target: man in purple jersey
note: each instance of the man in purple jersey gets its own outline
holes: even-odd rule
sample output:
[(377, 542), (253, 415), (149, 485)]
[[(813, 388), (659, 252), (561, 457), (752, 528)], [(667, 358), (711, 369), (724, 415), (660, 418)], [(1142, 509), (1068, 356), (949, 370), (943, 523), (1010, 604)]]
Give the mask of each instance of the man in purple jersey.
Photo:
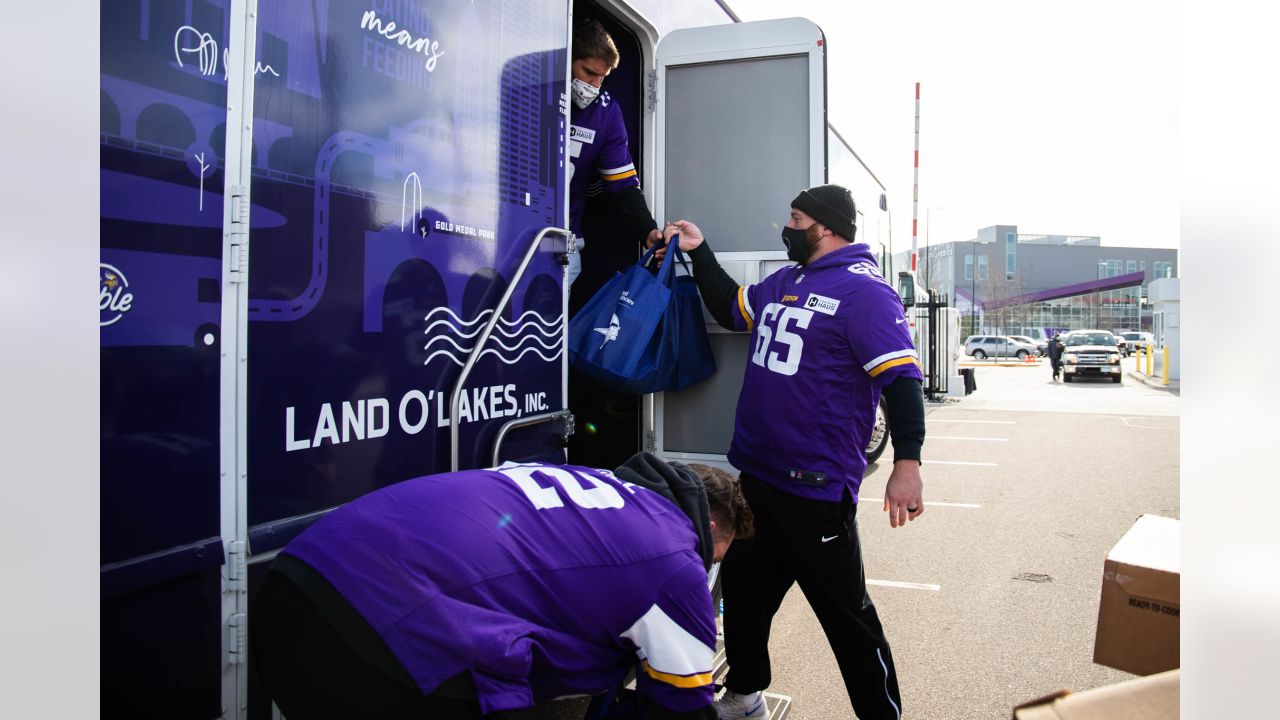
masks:
[[(572, 45), (570, 131), (569, 135), (570, 175), (570, 229), (578, 238), (580, 252), (585, 245), (582, 220), (588, 196), (607, 194), (629, 235), (648, 246), (661, 239), (661, 234), (646, 205), (635, 166), (628, 147), (628, 136), (621, 110), (610, 94), (599, 89), (604, 80), (619, 64), (620, 56), (612, 38), (596, 20), (587, 19), (575, 24)], [(582, 271), (582, 252), (570, 257), (569, 282), (573, 283)], [(600, 238), (600, 242), (618, 242), (615, 238)]]
[(767, 642), (773, 617), (790, 587), (798, 582), (827, 635), (857, 716), (863, 720), (901, 717), (901, 701), (890, 648), (866, 588), (855, 516), (868, 443), (881, 393), (885, 396), (895, 455), (883, 502), (895, 529), (923, 513), (920, 454), (925, 432), (922, 375), (900, 298), (882, 276), (867, 245), (853, 244), (855, 207), (850, 192), (841, 186), (825, 185), (800, 192), (781, 235), (793, 264), (748, 287), (739, 287), (719, 265), (697, 225), (683, 220), (666, 227), (667, 239), (679, 232), (681, 248), (690, 253), (695, 279), (708, 310), (723, 328), (751, 332), (750, 354), (737, 407), (729, 461), (741, 471), (742, 488), (757, 521), (755, 538), (735, 544), (722, 565), (726, 653), (730, 668), (724, 697), (716, 703), (721, 718), (758, 718), (767, 716), (761, 693), (771, 682)]
[(280, 551), (253, 603), (250, 641), (256, 670), (289, 720), (335, 717), (477, 718), (566, 716), (565, 697), (594, 695), (618, 686), (631, 668), (637, 668), (637, 692), (645, 717), (714, 719), (712, 669), (717, 627), (706, 573), (736, 538), (752, 534), (752, 517), (736, 480), (722, 469), (671, 464), (642, 452), (613, 472), (570, 466), (507, 463), (500, 467), (420, 477), (382, 488), (327, 514)]
[[(572, 38), (569, 158), (570, 228), (578, 239), (579, 251), (569, 257), (570, 315), (576, 313), (606, 282), (638, 261), (640, 244), (651, 245), (662, 237), (644, 199), (638, 173), (629, 149), (628, 134), (620, 101), (600, 86), (617, 69), (622, 59), (613, 39), (600, 22), (589, 18), (576, 21)], [(569, 383), (569, 404), (584, 432), (575, 433), (569, 440), (569, 459), (593, 467), (611, 467), (637, 450), (639, 399), (634, 393), (620, 393), (571, 367)]]

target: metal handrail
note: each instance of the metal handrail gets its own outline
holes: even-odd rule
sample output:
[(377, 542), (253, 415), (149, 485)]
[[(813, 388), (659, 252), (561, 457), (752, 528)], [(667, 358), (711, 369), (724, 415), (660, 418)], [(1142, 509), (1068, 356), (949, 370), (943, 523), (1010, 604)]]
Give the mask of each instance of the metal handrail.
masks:
[(502, 444), (511, 430), (563, 419), (571, 422), (573, 415), (568, 409), (564, 409), (521, 418), (514, 419), (504, 424), (500, 429), (494, 441), (491, 466), (496, 467), (500, 464)]
[(569, 242), (572, 234), (568, 229), (551, 226), (543, 229), (535, 236), (497, 305), (491, 317), (484, 327), (457, 379), (451, 395), (450, 406), (450, 427), (451, 471), (459, 471), (460, 424), (459, 420), (461, 395), (465, 388), (465, 384), (494, 328), (501, 318), (534, 255), (545, 237), (550, 234), (561, 234)]

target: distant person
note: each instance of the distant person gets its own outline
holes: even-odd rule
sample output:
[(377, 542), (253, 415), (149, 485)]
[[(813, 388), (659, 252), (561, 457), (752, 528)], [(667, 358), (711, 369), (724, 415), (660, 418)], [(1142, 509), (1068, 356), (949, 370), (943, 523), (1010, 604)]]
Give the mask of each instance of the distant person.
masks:
[(1060, 333), (1055, 333), (1048, 343), (1046, 351), (1050, 360), (1052, 371), (1052, 380), (1055, 382), (1059, 381), (1062, 369), (1062, 354), (1065, 346), (1060, 339)]
[(272, 564), (254, 602), (251, 644), (256, 668), (286, 718), (501, 718), (526, 707), (517, 717), (532, 718), (565, 711), (555, 698), (598, 694), (618, 686), (637, 664), (637, 690), (644, 718), (714, 718), (712, 668), (716, 642), (716, 616), (707, 582), (708, 567), (723, 557), (733, 540), (752, 534), (752, 517), (736, 479), (719, 468), (671, 463), (641, 452), (613, 472), (570, 466), (519, 464), (420, 477), (384, 487), (331, 512), (288, 544)]
[(855, 204), (849, 191), (835, 184), (802, 190), (793, 201), (781, 238), (793, 263), (753, 285), (741, 288), (719, 265), (701, 230), (692, 222), (676, 221), (663, 232), (670, 240), (678, 231), (680, 248), (690, 252), (694, 276), (707, 309), (723, 328), (752, 333), (728, 460), (741, 471), (742, 488), (756, 520), (756, 537), (735, 543), (723, 562), (724, 628), (728, 665), (725, 696), (717, 703), (721, 718), (762, 718), (768, 714), (761, 692), (772, 683), (768, 643), (773, 618), (789, 589), (798, 582), (822, 626), (842, 674), (853, 709), (861, 720), (899, 719), (901, 702), (893, 655), (866, 587), (856, 520), (859, 487), (867, 464), (865, 452), (883, 393), (895, 453), (883, 500), (893, 529), (904, 525), (924, 512), (920, 459), (925, 428), (921, 370), (899, 295), (882, 276), (869, 246), (855, 243)]

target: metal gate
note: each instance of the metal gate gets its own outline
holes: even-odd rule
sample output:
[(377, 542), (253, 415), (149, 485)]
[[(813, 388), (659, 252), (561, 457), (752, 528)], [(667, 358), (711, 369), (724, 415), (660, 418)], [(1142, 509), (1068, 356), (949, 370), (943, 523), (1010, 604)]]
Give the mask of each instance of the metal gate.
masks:
[(918, 321), (923, 321), (924, 327), (922, 347), (916, 349), (921, 355), (922, 368), (924, 376), (924, 393), (928, 399), (933, 400), (948, 395), (950, 378), (946, 370), (948, 366), (946, 353), (953, 352), (958, 338), (953, 337), (945, 323), (943, 310), (951, 306), (951, 298), (943, 294), (937, 294), (931, 290), (928, 301), (916, 305), (917, 310), (923, 315)]

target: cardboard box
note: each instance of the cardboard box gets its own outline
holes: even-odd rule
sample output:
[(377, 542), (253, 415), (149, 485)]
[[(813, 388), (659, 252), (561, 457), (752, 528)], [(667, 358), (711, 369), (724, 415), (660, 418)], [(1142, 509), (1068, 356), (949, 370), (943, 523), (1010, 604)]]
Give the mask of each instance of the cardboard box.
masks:
[(1074, 694), (1062, 692), (1014, 708), (1013, 720), (1177, 720), (1180, 712), (1180, 670), (1171, 671)]
[(1152, 515), (1142, 515), (1106, 556), (1095, 643), (1094, 662), (1141, 675), (1148, 675), (1180, 667), (1180, 526), (1178, 520)]

